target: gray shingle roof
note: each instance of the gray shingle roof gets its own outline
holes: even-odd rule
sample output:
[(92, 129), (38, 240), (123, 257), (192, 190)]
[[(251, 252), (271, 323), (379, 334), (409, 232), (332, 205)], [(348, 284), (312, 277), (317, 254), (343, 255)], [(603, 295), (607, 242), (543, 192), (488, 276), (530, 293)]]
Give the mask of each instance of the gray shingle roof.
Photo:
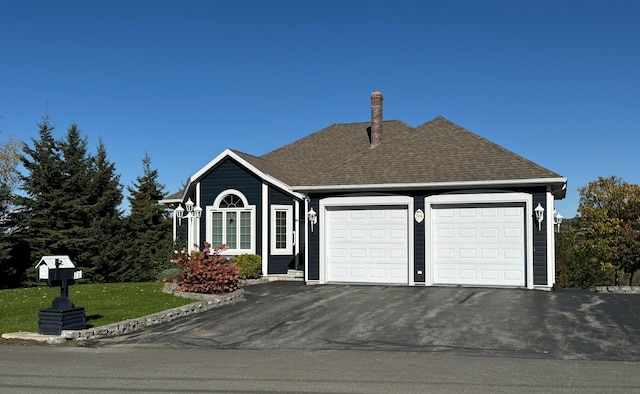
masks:
[(264, 155), (262, 159), (271, 166), (271, 171), (280, 172), (287, 180), (278, 177), (291, 186), (368, 185), (381, 184), (416, 184), (450, 182), (472, 182), (553, 178), (558, 179), (559, 175), (469, 131), (442, 117), (438, 117), (415, 128), (396, 120), (383, 122), (383, 132), (382, 143), (375, 148), (371, 148), (368, 133), (369, 123), (336, 124)]

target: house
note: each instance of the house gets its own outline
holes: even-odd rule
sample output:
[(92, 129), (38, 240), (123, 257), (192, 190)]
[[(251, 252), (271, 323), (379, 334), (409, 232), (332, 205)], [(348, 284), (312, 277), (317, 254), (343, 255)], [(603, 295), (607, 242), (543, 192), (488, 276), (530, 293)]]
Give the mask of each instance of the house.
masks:
[[(336, 124), (259, 157), (230, 149), (226, 149), (190, 178), (185, 190), (162, 201), (177, 209), (174, 219), (174, 236), (201, 247), (206, 240), (214, 245), (227, 244), (229, 255), (248, 253), (262, 255), (264, 275), (277, 276), (297, 271), (308, 284), (339, 283), (366, 283), (375, 284), (500, 286), (532, 288), (552, 288), (555, 282), (554, 231), (554, 201), (566, 197), (566, 179), (439, 116), (415, 128), (399, 120), (382, 121), (383, 94), (376, 91), (371, 95), (372, 121), (363, 123)], [(190, 213), (178, 218), (186, 207)]]

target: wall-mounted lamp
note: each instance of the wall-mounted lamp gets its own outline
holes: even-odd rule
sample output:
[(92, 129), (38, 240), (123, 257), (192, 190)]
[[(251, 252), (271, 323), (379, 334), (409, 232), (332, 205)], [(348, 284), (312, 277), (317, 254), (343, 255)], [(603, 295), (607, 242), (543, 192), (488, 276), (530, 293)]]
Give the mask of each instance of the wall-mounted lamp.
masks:
[(536, 219), (539, 225), (539, 232), (541, 229), (541, 224), (544, 219), (544, 213), (545, 209), (542, 207), (540, 203), (539, 202), (537, 206), (534, 210), (536, 217)]
[(563, 216), (558, 212), (554, 209), (554, 224), (557, 225), (557, 232), (561, 231), (560, 230), (560, 226), (562, 222), (563, 218)]
[(312, 207), (307, 213), (307, 215), (309, 222), (311, 226), (311, 232), (315, 231), (314, 230), (314, 225), (317, 224), (318, 219), (317, 214)]

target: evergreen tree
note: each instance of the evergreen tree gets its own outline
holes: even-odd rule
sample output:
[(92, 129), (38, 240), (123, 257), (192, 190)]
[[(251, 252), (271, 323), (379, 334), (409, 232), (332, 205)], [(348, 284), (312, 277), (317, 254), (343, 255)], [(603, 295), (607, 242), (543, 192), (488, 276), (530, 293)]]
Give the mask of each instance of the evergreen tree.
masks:
[[(63, 183), (62, 162), (59, 144), (52, 136), (53, 128), (46, 116), (39, 125), (39, 140), (32, 138), (33, 148), (25, 145), (21, 161), (28, 174), (21, 176), (21, 187), (24, 194), (17, 197), (19, 230), (17, 234), (17, 242), (21, 244), (21, 249), (26, 260), (22, 264), (33, 267), (41, 256), (53, 254), (59, 252), (60, 229), (63, 227), (57, 212), (62, 211), (62, 187)], [(31, 281), (36, 278), (23, 278)]]
[(143, 176), (137, 177), (132, 187), (127, 187), (130, 194), (129, 200), (131, 211), (127, 219), (127, 228), (130, 241), (129, 250), (125, 266), (121, 267), (119, 274), (122, 280), (131, 281), (143, 281), (154, 280), (156, 274), (167, 266), (171, 257), (172, 246), (171, 223), (168, 212), (164, 206), (157, 202), (163, 198), (164, 192), (164, 186), (158, 183), (158, 171), (151, 168), (151, 159), (147, 153), (143, 160)]
[(68, 128), (65, 140), (59, 144), (63, 159), (61, 163), (62, 180), (60, 197), (60, 209), (56, 214), (58, 222), (58, 240), (50, 240), (55, 247), (56, 254), (68, 255), (77, 267), (81, 267), (86, 274), (90, 275), (92, 270), (91, 260), (93, 253), (91, 249), (94, 240), (90, 236), (91, 218), (91, 203), (90, 198), (93, 173), (90, 168), (91, 158), (87, 152), (87, 140), (81, 136), (81, 132), (75, 123)]
[(93, 241), (88, 249), (92, 253), (91, 262), (92, 270), (90, 280), (97, 282), (111, 282), (116, 280), (115, 273), (121, 261), (125, 261), (126, 252), (124, 238), (122, 211), (119, 207), (123, 198), (120, 176), (116, 174), (114, 164), (108, 161), (105, 145), (100, 140), (96, 156), (92, 158), (92, 169), (93, 173), (89, 201), (91, 207), (90, 214), (91, 218), (90, 237)]
[[(122, 244), (122, 213), (118, 207), (122, 200), (122, 189), (114, 166), (108, 161), (104, 144), (100, 142), (96, 156), (91, 156), (87, 151), (87, 142), (77, 125), (73, 124), (67, 130), (66, 139), (57, 142), (52, 135), (53, 128), (46, 119), (39, 125), (40, 140), (33, 140), (33, 148), (25, 147), (22, 162), (27, 172), (22, 178), (24, 195), (19, 198), (20, 210), (20, 250), (29, 251), (26, 260), (32, 267), (43, 255), (68, 255), (83, 272), (83, 277), (90, 282), (111, 280), (107, 274), (114, 271), (113, 262), (121, 262), (125, 254)], [(35, 279), (35, 272), (27, 273), (26, 283)]]

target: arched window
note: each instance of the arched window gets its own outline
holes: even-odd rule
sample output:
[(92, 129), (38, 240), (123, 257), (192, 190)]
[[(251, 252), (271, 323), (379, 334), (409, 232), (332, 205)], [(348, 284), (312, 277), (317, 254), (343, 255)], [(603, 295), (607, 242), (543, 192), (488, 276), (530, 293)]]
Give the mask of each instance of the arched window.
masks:
[(226, 190), (217, 196), (213, 205), (207, 207), (207, 222), (206, 237), (214, 247), (225, 244), (229, 247), (225, 253), (231, 254), (255, 253), (255, 206), (249, 205), (245, 196), (240, 192), (236, 190)]

